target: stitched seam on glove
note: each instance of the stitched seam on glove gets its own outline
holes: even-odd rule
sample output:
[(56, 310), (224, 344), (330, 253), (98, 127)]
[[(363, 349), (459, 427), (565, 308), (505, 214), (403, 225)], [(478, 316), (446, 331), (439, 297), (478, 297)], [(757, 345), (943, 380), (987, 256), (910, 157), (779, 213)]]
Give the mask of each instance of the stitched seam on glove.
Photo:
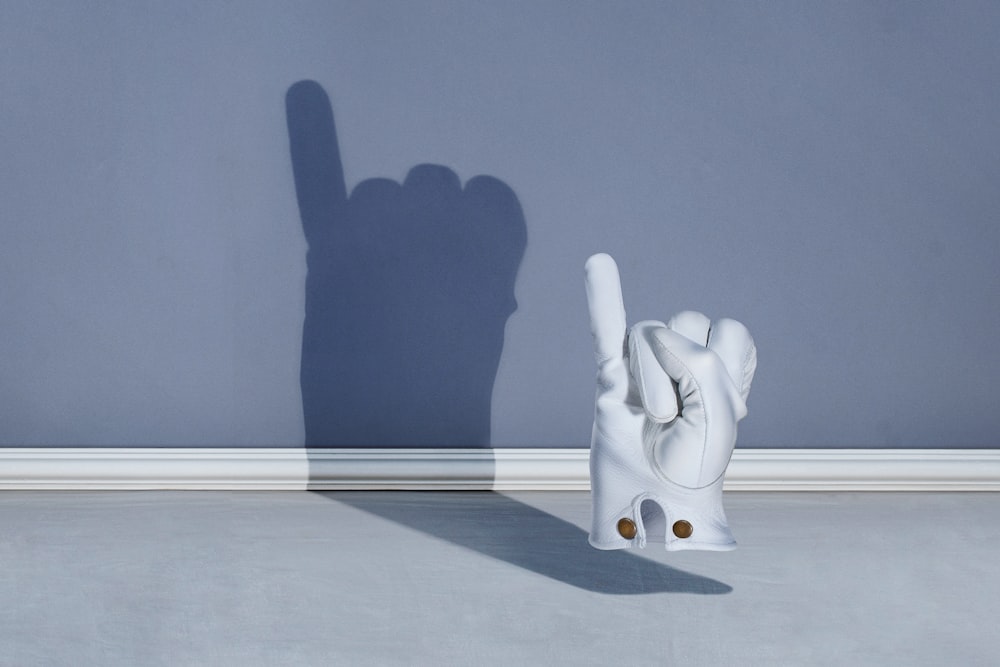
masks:
[[(748, 381), (748, 376), (756, 369), (756, 359), (755, 361), (756, 352), (755, 345), (752, 343), (746, 347), (742, 365), (742, 380), (739, 388), (741, 397), (745, 395), (749, 390)], [(752, 366), (750, 361), (753, 361)]]

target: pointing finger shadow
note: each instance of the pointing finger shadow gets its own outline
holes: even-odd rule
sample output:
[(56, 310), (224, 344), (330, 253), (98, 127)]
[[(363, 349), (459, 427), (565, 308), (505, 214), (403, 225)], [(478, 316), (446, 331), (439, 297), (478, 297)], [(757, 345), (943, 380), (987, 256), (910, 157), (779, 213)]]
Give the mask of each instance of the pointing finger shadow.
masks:
[(359, 491), (355, 492), (315, 492), (330, 499), (471, 550), (587, 591), (618, 595), (665, 593), (689, 593), (707, 595), (727, 594), (733, 590), (731, 586), (710, 578), (687, 572), (622, 551), (598, 551), (587, 544), (587, 534), (576, 525), (499, 493), (488, 492)]
[(489, 447), (492, 391), (503, 347), (506, 322), (517, 307), (514, 292), (516, 275), (528, 241), (524, 213), (513, 189), (497, 178), (480, 174), (463, 183), (456, 173), (443, 165), (415, 165), (402, 182), (380, 177), (366, 179), (347, 192), (331, 101), (316, 81), (299, 81), (285, 94), (290, 153), (302, 227), (308, 246), (300, 379), (307, 447)]

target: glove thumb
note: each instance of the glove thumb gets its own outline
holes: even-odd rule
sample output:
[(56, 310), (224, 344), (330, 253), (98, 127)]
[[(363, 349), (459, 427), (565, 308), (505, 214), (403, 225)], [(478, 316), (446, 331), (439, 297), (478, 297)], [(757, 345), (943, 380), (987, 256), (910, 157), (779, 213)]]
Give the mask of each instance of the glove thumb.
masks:
[(654, 351), (653, 333), (659, 329), (665, 329), (665, 325), (658, 321), (647, 320), (635, 324), (629, 331), (628, 341), (629, 359), (629, 369), (634, 380), (643, 407), (650, 420), (659, 423), (668, 423), (678, 416), (679, 404), (674, 382), (665, 370)]

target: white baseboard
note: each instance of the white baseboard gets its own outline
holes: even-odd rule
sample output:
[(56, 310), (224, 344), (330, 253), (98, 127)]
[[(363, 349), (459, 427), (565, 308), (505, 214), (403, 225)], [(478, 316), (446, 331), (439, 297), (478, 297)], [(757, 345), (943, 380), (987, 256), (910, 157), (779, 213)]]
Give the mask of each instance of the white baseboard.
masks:
[[(216, 490), (362, 490), (373, 489), (474, 490), (589, 490), (588, 450), (516, 448), (486, 449), (427, 449), (87, 448), (0, 448), (0, 490), (121, 490), (144, 489)], [(1000, 450), (824, 449), (736, 449), (724, 485), (727, 491), (1000, 491)]]

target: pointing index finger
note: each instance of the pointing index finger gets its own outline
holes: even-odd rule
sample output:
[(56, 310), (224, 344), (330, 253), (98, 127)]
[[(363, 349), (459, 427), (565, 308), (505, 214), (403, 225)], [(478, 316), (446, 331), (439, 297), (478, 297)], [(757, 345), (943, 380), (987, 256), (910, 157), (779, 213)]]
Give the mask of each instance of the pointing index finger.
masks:
[(626, 321), (618, 268), (613, 258), (605, 253), (592, 255), (585, 264), (586, 286), (591, 329), (594, 338), (595, 352), (598, 363), (613, 359), (623, 359)]

